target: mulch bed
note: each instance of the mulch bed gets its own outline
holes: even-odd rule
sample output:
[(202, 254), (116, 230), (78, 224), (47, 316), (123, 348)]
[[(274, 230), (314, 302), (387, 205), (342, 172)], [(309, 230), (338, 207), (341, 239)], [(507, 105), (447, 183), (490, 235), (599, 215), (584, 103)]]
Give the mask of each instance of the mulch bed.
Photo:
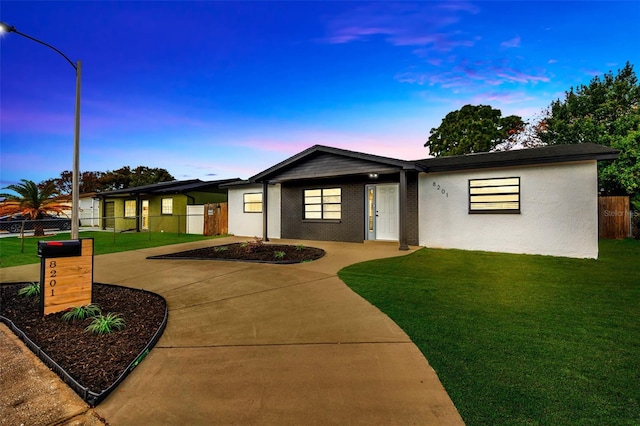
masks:
[(17, 291), (28, 283), (0, 285), (0, 314), (10, 320), (50, 357), (79, 383), (94, 392), (101, 392), (113, 384), (149, 343), (163, 322), (166, 307), (166, 303), (163, 298), (155, 294), (130, 288), (93, 283), (93, 303), (100, 307), (104, 315), (110, 312), (121, 314), (126, 322), (124, 329), (107, 334), (97, 335), (84, 331), (92, 319), (88, 319), (78, 322), (66, 322), (61, 319), (63, 312), (48, 315), (43, 318), (39, 311), (39, 298), (18, 296)]
[(305, 262), (315, 260), (324, 256), (325, 251), (318, 248), (302, 246), (271, 244), (266, 244), (251, 241), (244, 243), (236, 243), (218, 246), (202, 248), (164, 255), (149, 257), (149, 259), (169, 259), (167, 258), (194, 259), (235, 260), (240, 261), (287, 264)]

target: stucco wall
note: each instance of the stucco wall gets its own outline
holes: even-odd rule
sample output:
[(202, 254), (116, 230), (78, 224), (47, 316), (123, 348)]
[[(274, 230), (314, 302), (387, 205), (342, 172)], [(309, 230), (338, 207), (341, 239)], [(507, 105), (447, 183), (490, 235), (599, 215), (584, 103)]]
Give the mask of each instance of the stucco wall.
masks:
[[(228, 190), (228, 215), (229, 233), (237, 236), (256, 237), (263, 237), (263, 215), (260, 213), (244, 213), (243, 194), (248, 193), (262, 193), (262, 185), (253, 184), (251, 185), (234, 186)], [(281, 202), (280, 185), (270, 185), (268, 191), (268, 237), (279, 239), (281, 232), (280, 208)]]
[[(420, 245), (435, 248), (451, 248), (516, 253), (538, 254), (582, 258), (598, 258), (597, 166), (595, 161), (473, 171), (420, 174), (419, 182)], [(468, 179), (520, 177), (521, 214), (468, 214)]]

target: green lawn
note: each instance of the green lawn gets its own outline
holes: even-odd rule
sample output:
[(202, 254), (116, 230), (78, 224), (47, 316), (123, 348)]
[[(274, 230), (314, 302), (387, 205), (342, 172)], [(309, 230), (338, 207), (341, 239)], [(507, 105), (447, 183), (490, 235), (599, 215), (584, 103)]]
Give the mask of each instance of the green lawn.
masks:
[(367, 262), (350, 266), (340, 271), (339, 276), (352, 289), (379, 308), (403, 328), (424, 354), (435, 370), (466, 423), (470, 425), (553, 425), (578, 424), (601, 425), (640, 425), (640, 240), (600, 241), (600, 260), (588, 260), (452, 250), (422, 249), (408, 256)]
[[(94, 251), (95, 255), (126, 251), (208, 239), (217, 238), (207, 236), (188, 234), (146, 232), (142, 233), (117, 233), (93, 231), (79, 233), (79, 238), (94, 238)], [(41, 260), (37, 255), (37, 242), (41, 240), (67, 240), (71, 238), (69, 232), (41, 238), (28, 237), (24, 239), (13, 237), (0, 238), (0, 268), (36, 263)]]

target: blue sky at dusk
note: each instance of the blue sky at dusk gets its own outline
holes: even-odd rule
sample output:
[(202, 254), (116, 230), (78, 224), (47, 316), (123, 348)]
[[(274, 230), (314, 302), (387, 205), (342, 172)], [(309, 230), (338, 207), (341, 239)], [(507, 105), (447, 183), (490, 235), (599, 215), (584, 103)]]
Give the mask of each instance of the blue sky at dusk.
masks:
[[(54, 2), (1, 1), (0, 19), (22, 32), (53, 45), (74, 60), (83, 60), (80, 169), (96, 171), (114, 170), (126, 165), (165, 168), (178, 179), (247, 178), (315, 144), (320, 144), (408, 160), (428, 157), (428, 151), (423, 146), (431, 128), (438, 126), (446, 114), (467, 104), (485, 104), (501, 109), (504, 115), (516, 114), (530, 120), (572, 86), (588, 83), (594, 76), (621, 69), (628, 60), (640, 74), (640, 2), (540, 2), (226, 2)], [(0, 35), (0, 185), (5, 186), (23, 178), (38, 182), (72, 169), (75, 81), (74, 68), (55, 52), (13, 33)]]

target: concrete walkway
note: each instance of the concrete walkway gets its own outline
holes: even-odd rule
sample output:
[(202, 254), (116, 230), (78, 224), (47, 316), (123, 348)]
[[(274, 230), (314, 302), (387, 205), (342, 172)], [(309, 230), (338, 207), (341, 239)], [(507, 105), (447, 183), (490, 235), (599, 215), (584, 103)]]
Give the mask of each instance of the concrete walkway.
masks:
[[(210, 241), (97, 256), (94, 263), (94, 281), (151, 290), (165, 297), (169, 307), (169, 321), (163, 336), (150, 354), (106, 400), (87, 415), (106, 419), (109, 425), (238, 424), (316, 425), (325, 424), (381, 424), (458, 425), (464, 423), (428, 362), (404, 332), (386, 316), (348, 288), (335, 274), (343, 267), (364, 260), (403, 255), (395, 243), (352, 244), (348, 243), (276, 240), (272, 243), (302, 244), (326, 249), (327, 254), (322, 259), (305, 264), (277, 265), (234, 262), (186, 260), (146, 260), (147, 256), (211, 245)], [(39, 265), (0, 269), (2, 282), (38, 279)], [(213, 241), (215, 245), (247, 240), (231, 237)]]

